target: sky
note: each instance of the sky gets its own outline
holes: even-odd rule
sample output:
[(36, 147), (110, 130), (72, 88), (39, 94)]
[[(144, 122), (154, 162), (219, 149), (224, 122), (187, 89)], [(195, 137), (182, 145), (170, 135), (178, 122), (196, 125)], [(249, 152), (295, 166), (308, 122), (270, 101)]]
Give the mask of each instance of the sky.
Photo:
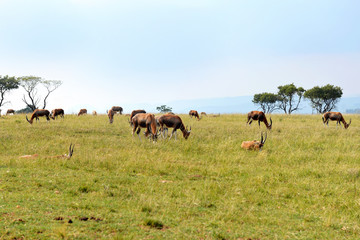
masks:
[[(0, 0), (0, 74), (19, 77), (33, 75), (49, 80), (62, 80), (63, 85), (50, 95), (48, 109), (62, 107), (67, 112), (75, 112), (84, 107), (102, 112), (114, 105), (123, 106), (127, 113), (133, 108), (141, 108), (145, 104), (161, 105), (176, 101), (244, 96), (249, 96), (263, 92), (276, 92), (278, 86), (293, 83), (306, 89), (329, 84), (339, 86), (343, 89), (344, 97), (360, 96), (360, 1), (356, 0), (246, 0), (60, 0)], [(26, 107), (21, 100), (24, 91), (20, 88), (6, 96), (11, 103), (1, 107), (19, 109)]]

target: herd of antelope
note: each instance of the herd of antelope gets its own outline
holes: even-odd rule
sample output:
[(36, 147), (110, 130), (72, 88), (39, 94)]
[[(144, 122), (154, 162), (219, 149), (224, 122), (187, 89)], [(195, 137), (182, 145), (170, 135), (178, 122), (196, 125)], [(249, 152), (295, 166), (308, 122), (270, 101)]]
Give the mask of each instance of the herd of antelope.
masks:
[[(174, 128), (169, 139), (175, 136), (175, 141), (177, 138), (177, 130), (179, 129), (182, 133), (184, 138), (186, 139), (190, 136), (191, 128), (186, 127), (180, 117), (171, 112), (165, 114), (156, 118), (154, 114), (148, 113), (144, 110), (134, 110), (129, 117), (128, 121), (132, 129), (133, 136), (137, 134), (141, 141), (140, 132), (143, 127), (145, 130), (144, 135), (155, 142), (160, 135), (165, 139), (168, 135), (168, 128)], [(31, 124), (33, 124), (34, 119), (39, 120), (39, 117), (45, 117), (49, 122), (51, 118), (54, 120), (59, 116), (64, 119), (64, 109), (53, 109), (51, 112), (45, 109), (37, 109), (32, 113), (30, 121), (26, 115), (26, 120)], [(258, 121), (259, 126), (260, 128), (260, 122), (263, 122), (267, 129), (271, 131), (272, 125), (272, 121), (271, 117), (267, 120), (264, 112), (260, 111), (250, 111), (247, 116), (247, 120), (246, 124), (250, 126), (253, 121)], [(325, 112), (322, 117), (323, 124), (329, 126), (329, 121), (336, 121), (337, 126), (343, 124), (346, 130), (351, 124), (351, 118), (348, 124), (340, 112)], [(242, 142), (241, 147), (248, 150), (261, 150), (264, 145), (268, 135), (265, 132), (265, 138), (262, 132), (261, 134), (261, 141), (246, 141)], [(107, 113), (109, 119), (109, 123), (112, 124), (114, 120), (114, 115), (117, 113), (122, 114), (124, 108), (117, 106), (113, 106)], [(203, 116), (208, 116), (204, 111), (199, 115), (196, 110), (189, 110), (189, 117), (195, 117), (199, 122)], [(87, 109), (80, 109), (78, 116), (87, 114)], [(60, 156), (68, 158), (72, 156), (71, 146), (69, 155), (62, 155)], [(14, 114), (15, 110), (9, 109), (6, 114)], [(93, 111), (92, 115), (96, 116), (97, 112)], [(212, 115), (216, 117), (221, 115)], [(23, 157), (31, 157), (31, 155)]]

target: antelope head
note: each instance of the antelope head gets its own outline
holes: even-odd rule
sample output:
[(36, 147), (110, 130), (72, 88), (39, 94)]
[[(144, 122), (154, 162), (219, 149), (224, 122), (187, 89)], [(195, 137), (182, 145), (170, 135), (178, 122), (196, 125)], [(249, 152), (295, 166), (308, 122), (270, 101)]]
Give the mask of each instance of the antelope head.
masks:
[(346, 124), (348, 123), (344, 124), (345, 129), (346, 129), (350, 126), (351, 122), (351, 118), (348, 124)]
[(32, 118), (31, 120), (28, 120), (27, 115), (26, 114), (26, 119), (31, 125), (33, 122)]
[(183, 132), (183, 136), (186, 140), (188, 138), (191, 132), (191, 125), (189, 129), (188, 128), (186, 125), (185, 131)]

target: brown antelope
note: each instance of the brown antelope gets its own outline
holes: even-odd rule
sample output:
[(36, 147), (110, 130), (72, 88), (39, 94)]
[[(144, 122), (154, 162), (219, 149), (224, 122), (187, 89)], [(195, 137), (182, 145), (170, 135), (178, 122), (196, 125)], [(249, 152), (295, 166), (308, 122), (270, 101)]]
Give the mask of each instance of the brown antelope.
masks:
[(87, 109), (80, 109), (79, 114), (78, 112), (78, 116), (82, 115), (86, 115), (87, 113)]
[(145, 132), (145, 136), (147, 137), (150, 135), (154, 142), (155, 142), (158, 136), (156, 125), (156, 122), (154, 114), (140, 113), (139, 113), (132, 117), (133, 132), (132, 130), (134, 136), (135, 130), (137, 134), (140, 140), (141, 140), (139, 133), (140, 133), (141, 129), (142, 128), (146, 128)]
[(15, 115), (15, 111), (12, 109), (8, 109), (6, 113), (6, 115), (12, 114)]
[(260, 126), (260, 122), (263, 121), (269, 131), (272, 127), (272, 120), (270, 116), (270, 125), (268, 122), (264, 113), (265, 112), (259, 111), (252, 111), (248, 113), (248, 117), (247, 124), (251, 125), (252, 121), (254, 120), (258, 120), (259, 128)]
[(146, 111), (144, 110), (133, 110), (131, 114), (129, 119), (128, 120), (128, 121), (131, 127), (132, 126), (133, 126), (132, 118), (137, 114), (140, 113), (146, 113)]
[(329, 120), (338, 122), (337, 123), (337, 127), (339, 123), (341, 126), (341, 121), (343, 124), (345, 129), (346, 129), (350, 126), (351, 122), (351, 118), (348, 125), (340, 112), (326, 112), (325, 114), (324, 112), (322, 119), (325, 126), (325, 123), (328, 127), (329, 125)]
[(201, 114), (199, 115), (203, 116), (207, 116), (206, 112), (201, 112)]
[[(70, 144), (69, 150), (69, 154), (60, 155), (54, 156), (49, 156), (45, 158), (63, 158), (70, 159), (72, 157), (74, 149), (74, 145)], [(19, 157), (19, 158), (23, 158), (30, 159), (36, 158), (40, 155), (36, 154), (32, 154), (34, 155), (24, 155)]]
[(241, 145), (241, 148), (248, 150), (257, 150), (261, 151), (261, 150), (264, 145), (267, 138), (267, 135), (265, 131), (265, 140), (263, 137), (263, 133), (261, 133), (261, 141), (255, 141), (257, 140), (249, 141), (243, 141)]
[(189, 112), (189, 116), (192, 118), (193, 117), (197, 118), (198, 120), (202, 119), (200, 118), (198, 112), (195, 110), (190, 110)]
[(46, 117), (47, 121), (50, 121), (50, 116), (51, 116), (49, 111), (44, 109), (35, 109), (34, 112), (33, 111), (30, 121), (27, 117), (27, 114), (26, 116), (26, 120), (31, 124), (33, 123), (33, 119), (35, 118), (38, 119), (40, 117)]
[(116, 113), (116, 112), (111, 109), (108, 111), (107, 112), (109, 119), (110, 124), (114, 123), (113, 122), (113, 118)]
[[(166, 137), (168, 134), (168, 129), (166, 126), (161, 133), (164, 139), (165, 137), (165, 131), (166, 133)], [(161, 129), (160, 128), (159, 118), (162, 116), (155, 116), (156, 123), (157, 127), (157, 128)], [(173, 113), (165, 113), (168, 114), (174, 115)]]
[(191, 126), (189, 130), (188, 130), (186, 126), (186, 129), (180, 117), (176, 115), (169, 114), (165, 114), (165, 115), (160, 116), (158, 120), (160, 125), (160, 132), (163, 133), (164, 127), (165, 126), (169, 128), (173, 128), (173, 130), (170, 137), (170, 140), (173, 135), (175, 132), (175, 140), (177, 135), (176, 133), (177, 129), (180, 129), (182, 131), (183, 135), (183, 136), (186, 140), (189, 136), (191, 132)]
[(114, 106), (110, 109), (115, 112), (115, 115), (118, 111), (120, 115), (122, 115), (123, 109), (123, 108), (119, 106)]
[(97, 116), (97, 112), (94, 110), (92, 113), (93, 116)]
[(57, 119), (57, 116), (61, 116), (59, 117), (64, 118), (64, 110), (62, 109), (53, 109), (51, 113), (52, 116), (50, 117), (53, 119), (55, 119), (55, 116)]

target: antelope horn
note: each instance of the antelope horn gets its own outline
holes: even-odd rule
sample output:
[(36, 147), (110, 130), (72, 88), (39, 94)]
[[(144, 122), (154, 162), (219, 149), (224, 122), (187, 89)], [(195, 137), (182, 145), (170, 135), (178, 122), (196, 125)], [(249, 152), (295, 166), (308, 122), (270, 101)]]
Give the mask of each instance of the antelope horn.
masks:
[(191, 132), (191, 125), (190, 127), (188, 132)]
[[(69, 149), (69, 158), (71, 158), (73, 154), (74, 148), (74, 144), (73, 146), (71, 142)], [(71, 147), (72, 147), (72, 148), (71, 149)]]
[(265, 139), (263, 141), (263, 137), (262, 135), (261, 142), (263, 145), (264, 145), (267, 138), (267, 133), (265, 131)]
[(31, 123), (28, 119), (26, 114), (26, 119), (31, 125)]
[(349, 127), (351, 123), (351, 118), (348, 125)]

